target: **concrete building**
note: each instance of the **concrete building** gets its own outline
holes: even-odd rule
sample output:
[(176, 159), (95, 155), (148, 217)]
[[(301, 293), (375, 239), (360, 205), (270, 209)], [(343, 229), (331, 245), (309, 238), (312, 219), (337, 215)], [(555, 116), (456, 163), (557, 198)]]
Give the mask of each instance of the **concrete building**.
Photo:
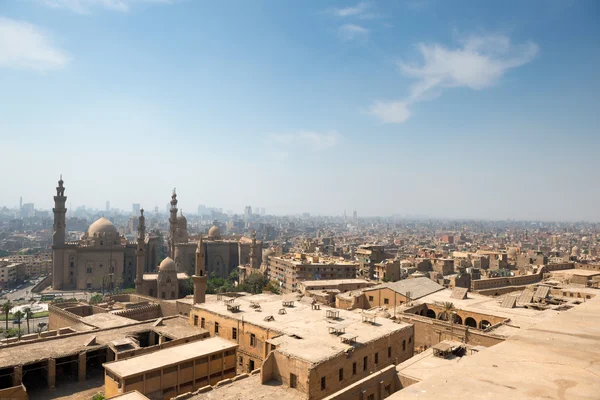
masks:
[(261, 294), (212, 303), (195, 304), (190, 314), (190, 323), (205, 328), (211, 333), (238, 344), (238, 371), (243, 372), (261, 368), (261, 382), (275, 381), (300, 392), (310, 399), (320, 399), (389, 365), (401, 362), (411, 357), (413, 353), (413, 343), (412, 326), (365, 313), (358, 313), (312, 304), (312, 299), (297, 300), (297, 296), (282, 297), (277, 295)]
[(358, 260), (359, 264), (359, 268), (357, 274), (359, 276), (366, 279), (374, 279), (375, 271), (375, 264), (382, 262), (386, 258), (384, 250), (384, 246), (380, 245), (362, 245), (355, 251), (355, 255)]
[(4, 261), (0, 260), (0, 287), (5, 288), (10, 287), (16, 283), (17, 279), (23, 276), (23, 273), (25, 265), (22, 263), (17, 263), (9, 261)]
[(269, 279), (279, 282), (282, 293), (289, 293), (298, 291), (298, 284), (303, 281), (308, 280), (320, 280), (355, 279), (358, 266), (356, 263), (346, 261), (341, 259), (301, 253), (294, 254), (285, 254), (279, 257), (270, 257), (268, 271), (268, 275)]
[(210, 385), (214, 385), (223, 379), (232, 378), (236, 375), (236, 351), (237, 345), (218, 337), (214, 337), (209, 339), (187, 343), (119, 361), (104, 363), (105, 373), (105, 395), (108, 399), (113, 396), (135, 390), (151, 399), (167, 399)]

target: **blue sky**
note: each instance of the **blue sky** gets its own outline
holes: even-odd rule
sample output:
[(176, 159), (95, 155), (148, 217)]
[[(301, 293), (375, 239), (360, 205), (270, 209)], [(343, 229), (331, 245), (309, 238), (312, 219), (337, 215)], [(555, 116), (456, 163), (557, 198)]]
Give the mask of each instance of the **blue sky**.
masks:
[(600, 220), (599, 150), (600, 140), (600, 4), (595, 1), (388, 1), (384, 2), (132, 0), (5, 0), (0, 3), (0, 140), (4, 190), (0, 192), (0, 204), (16, 205), (20, 196), (42, 208), (50, 208), (58, 174), (63, 173), (71, 204), (102, 208), (107, 199), (115, 206), (128, 209), (133, 202), (163, 208), (175, 186), (184, 210), (195, 211), (200, 203), (242, 212), (245, 204), (263, 207), (273, 213), (339, 214), (356, 209), (360, 215), (414, 214), (447, 217)]

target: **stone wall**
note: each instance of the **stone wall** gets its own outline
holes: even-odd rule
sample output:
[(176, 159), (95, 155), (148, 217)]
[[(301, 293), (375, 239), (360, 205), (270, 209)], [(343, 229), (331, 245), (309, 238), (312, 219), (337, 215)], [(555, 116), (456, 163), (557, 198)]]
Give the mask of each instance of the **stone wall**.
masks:
[(378, 400), (383, 399), (404, 387), (401, 382), (395, 368), (395, 365), (391, 365), (364, 378), (359, 381), (354, 383), (327, 397), (323, 400), (365, 400), (371, 398)]
[(162, 316), (161, 310), (161, 306), (158, 304), (148, 304), (143, 306), (121, 310), (115, 311), (111, 313), (113, 314), (138, 321), (143, 321), (158, 318)]

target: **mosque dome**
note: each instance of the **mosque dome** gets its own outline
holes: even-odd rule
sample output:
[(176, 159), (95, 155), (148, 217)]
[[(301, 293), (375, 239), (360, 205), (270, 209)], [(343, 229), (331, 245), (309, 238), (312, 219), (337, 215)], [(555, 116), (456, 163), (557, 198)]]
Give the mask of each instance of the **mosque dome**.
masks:
[(551, 252), (555, 253), (559, 252), (558, 248), (555, 247), (551, 249)]
[(214, 225), (209, 229), (208, 233), (208, 237), (212, 239), (220, 239), (221, 233), (219, 228), (215, 225)]
[(512, 258), (516, 258), (517, 256), (517, 249), (516, 247), (512, 247), (508, 249), (507, 253), (508, 257)]
[(574, 246), (572, 249), (571, 254), (572, 256), (576, 256), (579, 255), (580, 251), (579, 247), (578, 246)]
[(177, 217), (177, 225), (180, 226), (187, 226), (187, 220), (185, 216), (183, 216), (182, 211)]
[(169, 258), (171, 257), (167, 257), (160, 263), (159, 267), (159, 271), (162, 272), (169, 272), (176, 271), (176, 265), (173, 259)]
[(587, 242), (589, 239), (587, 236), (584, 236), (584, 238), (583, 236), (581, 240), (584, 242)]
[(102, 217), (91, 224), (88, 230), (88, 236), (94, 236), (95, 234), (108, 233), (114, 233), (114, 234), (118, 233), (116, 228), (111, 221), (103, 217)]

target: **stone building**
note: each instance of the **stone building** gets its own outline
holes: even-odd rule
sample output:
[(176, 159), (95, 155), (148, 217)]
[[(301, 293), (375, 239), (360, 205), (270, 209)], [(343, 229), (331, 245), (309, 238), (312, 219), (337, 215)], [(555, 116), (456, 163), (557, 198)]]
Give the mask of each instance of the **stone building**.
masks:
[[(134, 283), (137, 268), (136, 249), (139, 244), (127, 240), (108, 219), (102, 217), (90, 225), (87, 231), (80, 240), (66, 242), (66, 202), (65, 189), (61, 176), (56, 189), (57, 193), (54, 197), (54, 219), (52, 251), (52, 288), (58, 290), (109, 289), (116, 286), (128, 286)], [(147, 255), (139, 270), (146, 271), (153, 270), (157, 262), (157, 251), (158, 245), (156, 237), (147, 237), (141, 245)]]
[[(222, 236), (216, 221), (209, 230), (207, 237), (204, 238), (203, 243), (205, 254), (206, 270), (209, 276), (213, 272), (219, 277), (225, 278), (241, 265), (251, 264), (250, 255), (253, 242), (256, 247), (255, 251), (257, 256), (253, 268), (259, 268), (262, 261), (262, 243), (240, 235)], [(171, 239), (170, 246), (178, 272), (183, 272), (189, 275), (194, 274), (195, 256), (198, 237), (191, 238), (188, 231), (186, 218), (181, 211), (177, 216), (177, 194), (173, 192), (169, 217)]]
[(261, 368), (262, 383), (274, 380), (303, 394), (306, 398), (321, 399), (390, 365), (399, 363), (413, 356), (413, 330), (411, 325), (377, 317), (367, 313), (359, 313), (322, 306), (293, 296), (283, 297), (271, 294), (250, 295), (215, 303), (194, 304), (190, 315), (190, 323), (208, 330), (212, 336), (217, 335), (238, 345), (238, 372), (246, 372)]

